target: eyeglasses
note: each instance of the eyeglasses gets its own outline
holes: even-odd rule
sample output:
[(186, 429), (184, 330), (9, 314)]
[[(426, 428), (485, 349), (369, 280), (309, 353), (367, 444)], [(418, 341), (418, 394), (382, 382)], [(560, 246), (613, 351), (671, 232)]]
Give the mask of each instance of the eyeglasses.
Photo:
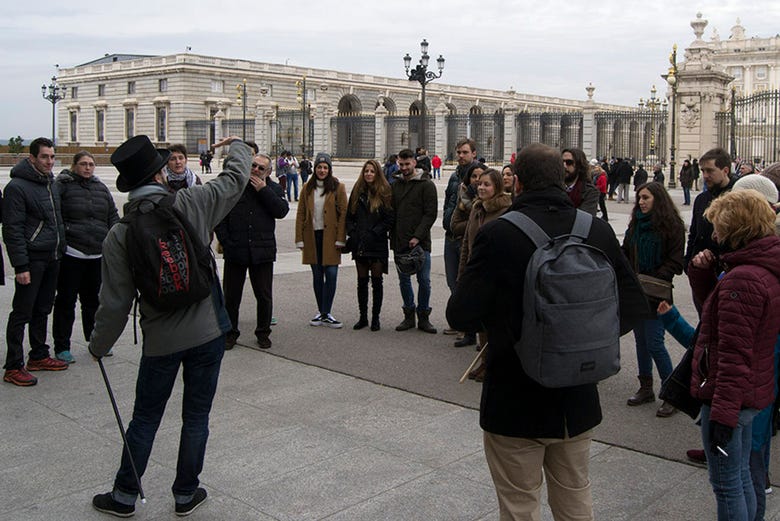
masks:
[(574, 165), (574, 160), (570, 159), (564, 159), (563, 162), (566, 166), (570, 166)]
[(265, 171), (269, 168), (256, 163), (252, 163), (252, 165), (251, 165), (253, 169), (256, 169), (260, 171)]

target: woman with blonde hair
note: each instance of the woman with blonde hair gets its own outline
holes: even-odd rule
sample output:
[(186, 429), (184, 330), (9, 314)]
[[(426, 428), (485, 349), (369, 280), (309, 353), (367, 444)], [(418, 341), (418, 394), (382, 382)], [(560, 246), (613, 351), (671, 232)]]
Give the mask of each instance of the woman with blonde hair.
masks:
[(370, 275), (372, 290), (372, 306), (371, 331), (378, 331), (380, 327), (379, 317), (383, 299), (383, 274), (388, 273), (388, 232), (392, 228), (394, 215), (391, 204), (391, 188), (378, 162), (373, 159), (365, 162), (350, 195), (347, 216), (346, 227), (349, 238), (348, 242), (357, 271), (357, 296), (359, 312), (359, 320), (352, 328), (356, 330), (364, 328), (368, 325), (367, 313), (368, 309), (368, 284)]
[(770, 405), (775, 396), (774, 349), (780, 328), (780, 239), (775, 234), (775, 213), (761, 194), (751, 188), (728, 193), (714, 200), (703, 214), (714, 226), (713, 237), (719, 245), (719, 262), (725, 269), (717, 278), (712, 268), (717, 259), (710, 250), (703, 250), (693, 258), (688, 270), (692, 288), (698, 295), (707, 295), (701, 314), (700, 331), (695, 344), (692, 363), (691, 394), (702, 401), (701, 420), (702, 439), (708, 464), (709, 477), (717, 502), (718, 520), (752, 521), (755, 517), (757, 504), (749, 467), (753, 421), (758, 411)]

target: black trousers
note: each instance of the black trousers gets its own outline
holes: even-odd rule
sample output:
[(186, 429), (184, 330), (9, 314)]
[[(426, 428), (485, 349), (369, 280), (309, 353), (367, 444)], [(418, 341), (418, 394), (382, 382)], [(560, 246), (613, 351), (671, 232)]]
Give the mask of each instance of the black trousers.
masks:
[(80, 300), (81, 306), (82, 327), (85, 341), (89, 341), (94, 325), (94, 319), (98, 304), (98, 295), (101, 283), (101, 259), (80, 259), (66, 255), (61, 261), (57, 287), (57, 292), (54, 304), (52, 333), (56, 353), (70, 350), (70, 342), (75, 316), (76, 299)]
[(247, 266), (226, 261), (224, 262), (223, 286), (226, 308), (234, 333), (239, 335), (238, 323), (239, 311), (247, 270), (257, 305), (255, 336), (260, 339), (269, 337), (271, 330), (270, 325), (273, 308), (272, 288), (273, 276), (273, 262), (258, 264)]
[(12, 303), (12, 310), (9, 315), (6, 334), (7, 354), (5, 369), (10, 370), (18, 369), (24, 366), (24, 358), (23, 343), (25, 326), (28, 325), (29, 341), (31, 347), (30, 359), (39, 360), (49, 356), (49, 347), (46, 342), (48, 316), (51, 312), (56, 288), (59, 269), (59, 261), (55, 260), (47, 261), (31, 261), (29, 266), (30, 270), (30, 284), (22, 285), (15, 281), (15, 291)]

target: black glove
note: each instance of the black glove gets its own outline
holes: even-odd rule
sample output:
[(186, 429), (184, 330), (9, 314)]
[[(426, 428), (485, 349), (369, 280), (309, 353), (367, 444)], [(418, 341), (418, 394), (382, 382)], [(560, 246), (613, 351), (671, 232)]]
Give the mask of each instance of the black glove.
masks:
[(710, 451), (714, 454), (718, 454), (725, 455), (717, 448), (724, 449), (731, 439), (733, 434), (733, 428), (711, 420), (709, 423), (709, 429)]

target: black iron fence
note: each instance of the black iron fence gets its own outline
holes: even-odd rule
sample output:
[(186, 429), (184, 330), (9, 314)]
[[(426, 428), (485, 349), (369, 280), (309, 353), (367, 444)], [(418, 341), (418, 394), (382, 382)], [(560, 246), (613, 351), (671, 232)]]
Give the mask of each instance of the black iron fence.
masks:
[(426, 116), (426, 121), (425, 136), (426, 144), (423, 145), (420, 138), (421, 124), (421, 117), (418, 115), (408, 115), (403, 116), (388, 116), (384, 118), (386, 134), (386, 149), (388, 155), (395, 154), (401, 150), (407, 148), (414, 150), (419, 146), (425, 146), (430, 150), (434, 141), (436, 129), (435, 118), (431, 115)]
[(375, 157), (375, 140), (376, 130), (375, 115), (343, 115), (331, 118), (331, 127), (335, 129), (336, 135), (335, 156), (344, 159), (370, 159)]
[(484, 157), (487, 162), (498, 162), (503, 161), (504, 153), (504, 115), (501, 111), (493, 114), (458, 114), (446, 116), (448, 152), (447, 159), (454, 160), (453, 151), (457, 142), (461, 139), (468, 137), (474, 140), (477, 146), (477, 156)]
[(298, 109), (291, 110), (278, 110), (276, 114), (276, 119), (275, 138), (273, 142), (271, 154), (275, 156), (284, 151), (289, 151), (299, 157), (302, 153), (311, 158), (313, 154), (314, 132), (314, 123), (310, 116), (310, 111), (305, 111)]
[(655, 162), (665, 162), (669, 148), (666, 136), (666, 122), (669, 113), (665, 110), (657, 110), (638, 109), (634, 110), (595, 112), (596, 140), (596, 152), (599, 157), (617, 157), (630, 158), (640, 162), (650, 161)]
[(739, 158), (750, 161), (756, 164), (770, 164), (780, 160), (780, 90), (755, 93), (745, 97), (732, 96), (731, 107), (729, 111), (716, 113), (716, 123), (718, 135), (718, 145), (730, 151), (733, 158)]
[(571, 148), (582, 148), (583, 134), (583, 114), (560, 112), (522, 112), (517, 115), (516, 122), (516, 131), (518, 138), (518, 149), (535, 142), (539, 142), (558, 149)]

